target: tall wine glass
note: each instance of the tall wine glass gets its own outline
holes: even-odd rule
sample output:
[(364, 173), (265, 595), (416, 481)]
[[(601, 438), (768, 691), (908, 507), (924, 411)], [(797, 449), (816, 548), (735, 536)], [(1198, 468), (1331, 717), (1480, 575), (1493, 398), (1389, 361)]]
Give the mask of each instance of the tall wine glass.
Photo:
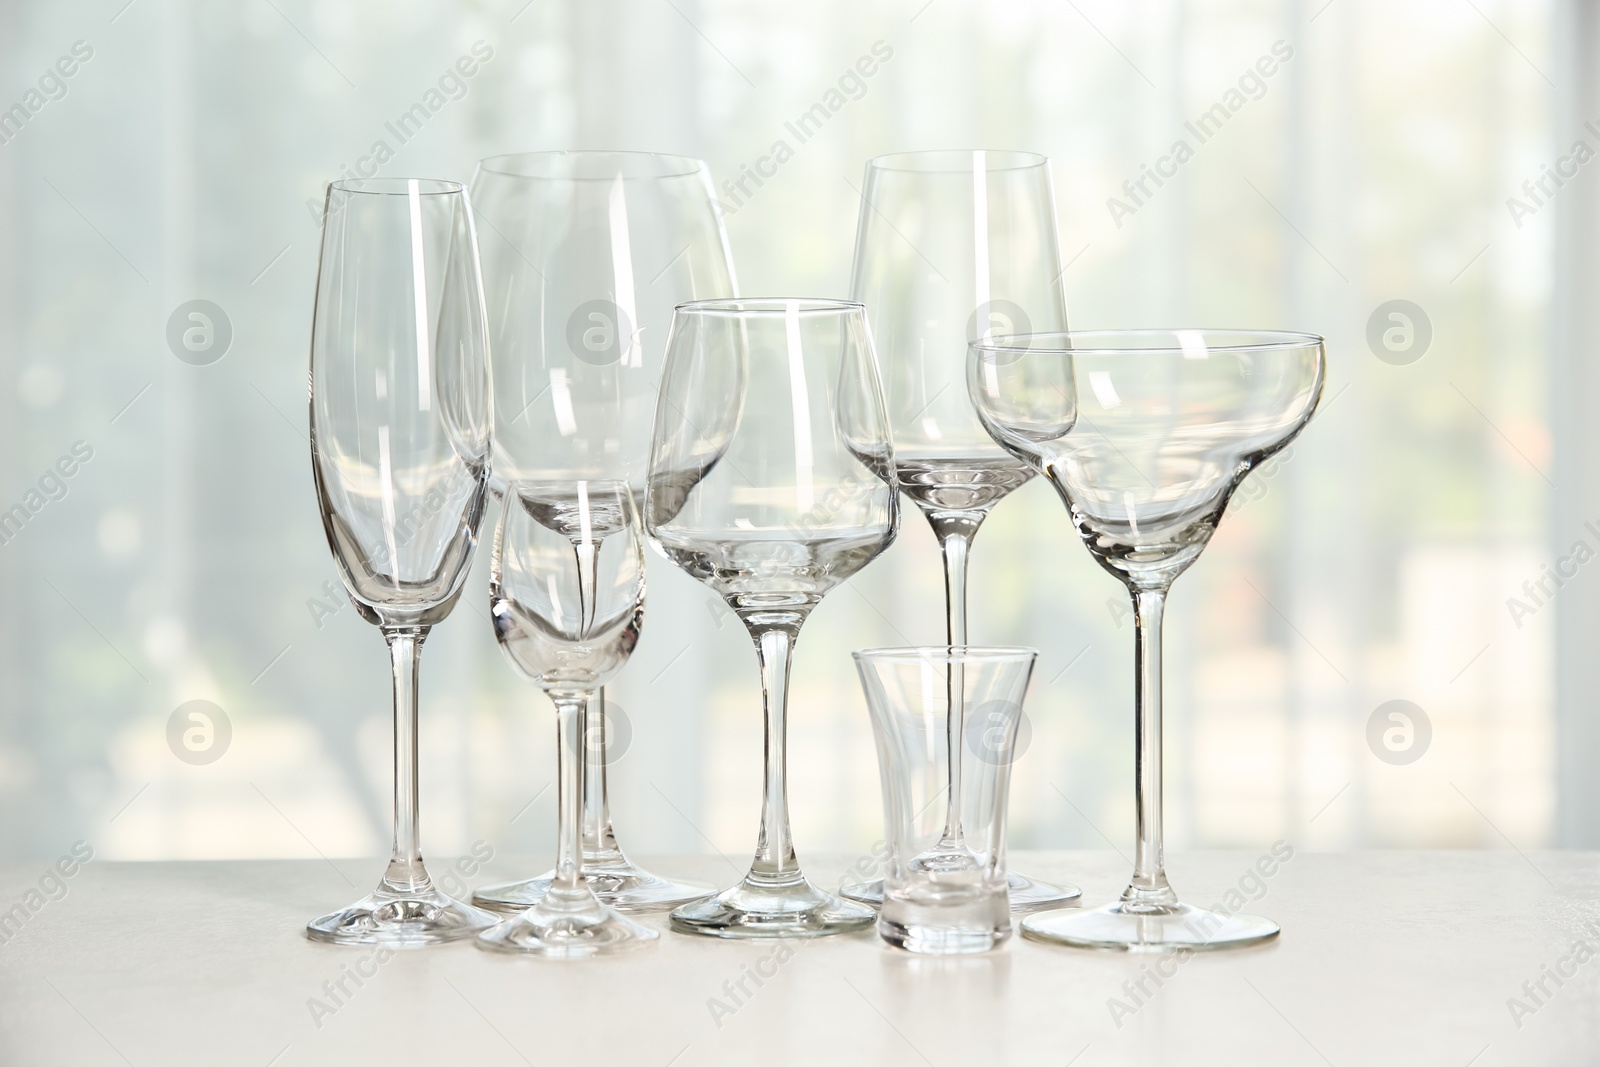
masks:
[[(524, 152), (481, 160), (472, 185), (484, 247), (484, 269), (490, 314), (495, 398), (494, 469), (496, 491), (509, 481), (620, 480), (642, 493), (655, 401), (673, 307), (682, 301), (735, 295), (733, 269), (706, 165), (698, 159), (636, 152)], [(624, 911), (673, 906), (711, 893), (711, 886), (662, 878), (631, 864), (614, 838), (608, 806), (604, 690), (595, 690), (588, 714), (582, 851), (588, 879), (602, 900)], [(555, 871), (534, 878), (478, 889), (473, 902), (501, 912), (526, 907), (542, 897)]]
[(1060, 911), (1031, 916), (1022, 925), (1026, 938), (1088, 947), (1137, 949), (1218, 948), (1258, 942), (1275, 936), (1280, 928), (1268, 919), (1207, 911), (1180, 902), (1164, 872), (1162, 821), (1161, 626), (1168, 588), (1208, 544), (1234, 490), (1251, 470), (1285, 446), (1309, 421), (1323, 388), (1325, 356), (1321, 337), (1295, 333), (1182, 330), (1129, 332), (1082, 332), (994, 338), (971, 345), (969, 389), (982, 422), (1004, 448), (1045, 475), (1063, 497), (1075, 527), (1096, 561), (1129, 589), (1135, 612), (1135, 762), (1137, 851), (1132, 881), (1117, 903), (1089, 911)]
[(586, 711), (595, 692), (624, 665), (636, 645), (643, 622), (645, 579), (641, 529), (632, 494), (622, 481), (516, 482), (508, 486), (493, 548), (490, 595), (496, 638), (511, 664), (550, 696), (558, 715), (559, 851), (553, 883), (537, 903), (478, 938), (481, 948), (559, 958), (586, 957), (635, 949), (657, 940), (658, 934), (621, 916), (598, 899), (586, 880), (581, 846)]
[(392, 859), (374, 894), (308, 925), (312, 939), (354, 944), (422, 945), (468, 937), (497, 921), (494, 916), (449, 898), (434, 887), (424, 866), (418, 837), (417, 660), (426, 635), (456, 606), (471, 560), (487, 492), (490, 427), (487, 328), (475, 233), (467, 190), (455, 182), (399, 178), (335, 182), (328, 188), (311, 346), (310, 418), (313, 470), (324, 527), (343, 582), (361, 617), (379, 626), (391, 653), (394, 690), (394, 837)]
[(765, 787), (760, 835), (752, 867), (741, 883), (716, 896), (675, 909), (670, 922), (679, 931), (725, 937), (814, 936), (868, 927), (874, 912), (819, 890), (805, 879), (793, 849), (788, 815), (785, 770), (788, 677), (793, 644), (806, 619), (825, 594), (883, 552), (897, 534), (898, 508), (892, 451), (865, 315), (859, 304), (830, 300), (770, 299), (694, 302), (677, 308), (656, 416), (645, 515), (651, 542), (672, 562), (719, 594), (747, 627), (757, 647), (765, 711)]
[[(1033, 469), (998, 447), (977, 420), (965, 390), (967, 343), (993, 335), (1066, 330), (1067, 320), (1049, 159), (1028, 152), (968, 150), (911, 152), (878, 157), (866, 163), (850, 297), (866, 306), (882, 371), (899, 481), (903, 492), (919, 507), (940, 543), (945, 570), (947, 645), (967, 645), (967, 567), (971, 544), (983, 520), (999, 501), (1033, 476)], [(1082, 896), (1077, 886), (1044, 884), (1013, 872), (1007, 879), (1012, 909), (1021, 912), (1070, 904)], [(939, 845), (956, 865), (967, 862), (955, 800), (959, 795), (960, 762), (951, 760), (946, 831)], [(843, 896), (876, 904), (882, 902), (882, 879), (844, 887)], [(952, 678), (951, 702), (961, 700), (960, 680)]]

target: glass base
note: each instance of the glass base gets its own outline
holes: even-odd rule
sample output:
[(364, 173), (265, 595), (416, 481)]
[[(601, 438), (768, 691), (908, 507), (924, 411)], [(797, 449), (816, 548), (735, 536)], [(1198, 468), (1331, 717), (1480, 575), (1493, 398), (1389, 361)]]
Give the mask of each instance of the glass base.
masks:
[(581, 884), (575, 889), (551, 888), (536, 905), (478, 936), (477, 945), (486, 950), (556, 959), (572, 959), (615, 954), (647, 947), (659, 939), (658, 932), (628, 919), (601, 903), (591, 890)]
[(932, 955), (954, 955), (986, 952), (1000, 945), (1012, 935), (1012, 921), (1002, 883), (986, 879), (941, 881), (936, 877), (897, 889), (887, 898), (876, 923), (879, 936), (889, 944), (913, 953)]
[(425, 946), (470, 938), (501, 921), (500, 917), (448, 897), (431, 886), (413, 892), (400, 892), (381, 884), (377, 891), (340, 911), (315, 919), (306, 926), (306, 937), (317, 941), (350, 945), (377, 945), (395, 948)]
[[(1054, 884), (1034, 881), (1012, 872), (1008, 877), (1008, 890), (1011, 912), (1017, 914), (1075, 906), (1081, 899), (1081, 889), (1068, 883)], [(879, 878), (868, 882), (847, 885), (841, 888), (840, 896), (879, 909), (883, 900), (883, 880)]]
[[(616, 860), (592, 862), (585, 857), (583, 870), (585, 879), (598, 899), (604, 904), (620, 912), (641, 912), (668, 908), (707, 897), (715, 891), (713, 886), (692, 882), (680, 882), (663, 878), (637, 867), (624, 857)], [(547, 894), (555, 872), (548, 871), (535, 878), (483, 887), (473, 892), (472, 904), (502, 914), (515, 914), (535, 905)]]
[(880, 918), (877, 925), (878, 934), (886, 943), (909, 952), (927, 955), (962, 955), (986, 952), (998, 947), (1011, 936), (1012, 930), (1009, 924), (1001, 928), (981, 929), (935, 925), (904, 924)]
[(1239, 947), (1263, 942), (1277, 936), (1281, 928), (1268, 919), (1247, 915), (1226, 915), (1179, 903), (1158, 911), (1132, 911), (1121, 901), (1091, 910), (1056, 911), (1032, 916), (1022, 922), (1022, 937), (1035, 941), (1096, 949), (1163, 952), (1185, 949), (1197, 951)]
[(838, 898), (819, 889), (803, 878), (767, 885), (748, 875), (741, 883), (714, 896), (679, 907), (671, 913), (671, 929), (680, 932), (727, 938), (809, 938), (869, 929), (877, 919), (873, 910)]

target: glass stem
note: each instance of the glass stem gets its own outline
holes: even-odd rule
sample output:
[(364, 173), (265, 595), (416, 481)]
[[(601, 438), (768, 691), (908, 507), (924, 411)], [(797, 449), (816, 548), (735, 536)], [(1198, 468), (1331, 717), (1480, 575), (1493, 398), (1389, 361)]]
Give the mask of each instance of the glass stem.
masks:
[(969, 536), (959, 533), (946, 533), (940, 540), (945, 570), (945, 586), (947, 606), (947, 643), (952, 646), (964, 646), (967, 642), (967, 591), (966, 586), (967, 564), (971, 541)]
[(804, 880), (793, 847), (787, 805), (786, 778), (786, 711), (788, 680), (793, 644), (792, 634), (782, 629), (768, 629), (755, 636), (760, 665), (763, 694), (765, 731), (764, 742), (765, 783), (761, 829), (755, 857), (746, 881), (766, 886), (794, 884)]
[(574, 552), (579, 580), (579, 616), (582, 636), (587, 636), (593, 627), (596, 608), (598, 573), (598, 542), (581, 540), (574, 543)]
[(392, 856), (383, 880), (383, 890), (407, 894), (429, 889), (430, 881), (421, 857), (418, 824), (418, 661), (427, 628), (384, 631), (391, 657), (394, 693), (394, 832)]
[(585, 863), (620, 862), (624, 860), (614, 836), (609, 813), (606, 746), (608, 737), (604, 688), (595, 691), (588, 701), (585, 715), (583, 755), (584, 763), (581, 847)]
[[(603, 688), (590, 696), (584, 720), (584, 774), (581, 848), (588, 863), (624, 862), (614, 838), (609, 815), (606, 778), (606, 728)], [(579, 539), (572, 542), (579, 583), (579, 614), (584, 635), (592, 629), (597, 598), (599, 542)]]
[[(947, 762), (947, 813), (938, 850), (964, 849), (961, 823), (962, 745), (964, 718), (964, 673), (960, 665), (951, 662), (948, 679)], [(944, 562), (947, 609), (947, 645), (964, 647), (967, 642), (967, 564), (971, 541), (970, 535), (948, 531), (939, 538)]]
[(581, 848), (585, 767), (585, 717), (590, 701), (586, 694), (551, 693), (558, 715), (558, 851), (552, 889), (569, 891), (577, 890), (581, 881), (583, 860)]
[(1170, 911), (1178, 902), (1164, 872), (1162, 787), (1163, 783), (1161, 631), (1166, 589), (1134, 589), (1133, 594), (1136, 630), (1135, 671), (1135, 740), (1136, 828), (1137, 844), (1134, 874), (1121, 900), (1125, 910), (1159, 913)]

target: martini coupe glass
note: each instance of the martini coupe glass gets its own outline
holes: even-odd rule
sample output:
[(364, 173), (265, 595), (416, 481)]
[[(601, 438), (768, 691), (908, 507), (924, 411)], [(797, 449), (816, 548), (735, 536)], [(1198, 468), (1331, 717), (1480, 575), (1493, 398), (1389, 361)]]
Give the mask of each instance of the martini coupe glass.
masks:
[(1325, 377), (1324, 342), (1319, 336), (1298, 333), (1179, 330), (1046, 333), (997, 337), (972, 343), (968, 363), (968, 391), (985, 428), (1003, 448), (1041, 473), (1058, 490), (1083, 541), (1097, 562), (1127, 587), (1135, 606), (1135, 763), (1137, 851), (1132, 881), (1117, 902), (1091, 910), (1059, 910), (1032, 915), (1021, 924), (1025, 938), (1083, 947), (1156, 951), (1215, 949), (1261, 942), (1278, 935), (1278, 924), (1264, 918), (1208, 911), (1180, 902), (1164, 871), (1162, 824), (1161, 622), (1171, 583), (1200, 556), (1236, 489), (1250, 471), (1288, 444), (1308, 422), (1320, 397)]

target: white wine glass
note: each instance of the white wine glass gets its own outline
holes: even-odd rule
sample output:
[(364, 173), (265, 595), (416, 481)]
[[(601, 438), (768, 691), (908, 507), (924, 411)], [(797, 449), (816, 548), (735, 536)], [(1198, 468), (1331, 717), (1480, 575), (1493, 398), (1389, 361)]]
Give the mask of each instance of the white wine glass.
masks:
[[(965, 388), (967, 344), (993, 335), (1066, 330), (1067, 324), (1050, 161), (1040, 154), (1012, 151), (953, 150), (900, 153), (873, 158), (865, 168), (850, 297), (865, 304), (881, 366), (900, 487), (924, 515), (939, 543), (945, 571), (947, 645), (967, 645), (967, 572), (972, 543), (984, 519), (1004, 497), (1033, 477), (1034, 470), (995, 444), (976, 417)], [(1076, 885), (1039, 882), (1013, 871), (1007, 878), (1012, 910), (1022, 912), (1067, 905), (1082, 897)], [(953, 798), (960, 797), (961, 761), (951, 761), (946, 830), (940, 845), (955, 865), (969, 862)], [(877, 879), (843, 887), (843, 896), (877, 905), (883, 900), (883, 881)], [(962, 697), (959, 677), (952, 677), (951, 705)], [(951, 724), (964, 721), (959, 709), (952, 708)]]

